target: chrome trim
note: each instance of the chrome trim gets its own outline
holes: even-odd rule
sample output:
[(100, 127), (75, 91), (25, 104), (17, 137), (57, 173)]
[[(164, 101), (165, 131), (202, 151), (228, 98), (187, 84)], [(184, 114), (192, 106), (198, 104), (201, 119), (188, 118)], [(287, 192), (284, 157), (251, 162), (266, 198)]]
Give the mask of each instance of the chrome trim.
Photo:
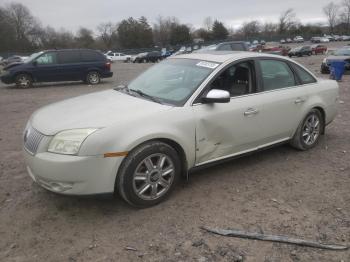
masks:
[(46, 136), (44, 135), (32, 127), (31, 126), (27, 126), (29, 127), (25, 130), (23, 138), (24, 140), (24, 149), (29, 153), (33, 155), (35, 155), (43, 138)]

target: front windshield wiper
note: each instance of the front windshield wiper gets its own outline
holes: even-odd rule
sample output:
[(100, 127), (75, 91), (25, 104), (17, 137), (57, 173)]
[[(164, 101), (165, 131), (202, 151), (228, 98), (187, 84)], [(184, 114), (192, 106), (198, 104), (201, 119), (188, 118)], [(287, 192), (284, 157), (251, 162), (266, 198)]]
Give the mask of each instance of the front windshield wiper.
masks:
[(153, 101), (154, 102), (158, 103), (163, 104), (161, 100), (157, 98), (147, 94), (142, 91), (138, 89), (137, 90), (131, 89), (126, 85), (121, 85), (116, 88), (113, 90), (119, 91), (123, 91), (132, 96), (134, 96), (135, 93), (139, 96), (146, 98)]
[(142, 91), (138, 89), (134, 90), (135, 89), (128, 89), (129, 91), (130, 93), (130, 91), (136, 93), (140, 96), (151, 100), (154, 102), (158, 103), (163, 104), (161, 100), (157, 98), (147, 94)]

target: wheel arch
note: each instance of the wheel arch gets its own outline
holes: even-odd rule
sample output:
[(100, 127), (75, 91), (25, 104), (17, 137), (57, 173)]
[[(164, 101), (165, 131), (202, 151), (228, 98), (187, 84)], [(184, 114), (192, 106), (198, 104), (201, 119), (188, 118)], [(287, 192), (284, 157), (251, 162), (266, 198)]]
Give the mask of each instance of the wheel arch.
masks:
[(36, 80), (33, 75), (33, 74), (27, 71), (19, 71), (15, 73), (14, 73), (13, 77), (13, 81), (15, 81), (17, 76), (21, 74), (25, 74), (30, 76), (33, 82), (37, 81)]
[(315, 109), (317, 110), (321, 113), (323, 122), (324, 123), (323, 128), (321, 131), (321, 134), (324, 134), (325, 132), (326, 115), (326, 113), (323, 107), (319, 106), (316, 106), (311, 109)]

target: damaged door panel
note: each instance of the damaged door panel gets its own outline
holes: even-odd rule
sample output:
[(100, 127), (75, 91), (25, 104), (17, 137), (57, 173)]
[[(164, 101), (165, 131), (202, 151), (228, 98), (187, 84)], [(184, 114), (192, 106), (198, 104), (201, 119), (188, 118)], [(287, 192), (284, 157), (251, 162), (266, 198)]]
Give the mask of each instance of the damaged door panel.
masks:
[(220, 104), (200, 104), (193, 106), (193, 108), (196, 120), (196, 164), (201, 164), (206, 162), (212, 160), (239, 152), (253, 148), (257, 146), (258, 142), (261, 138), (259, 134), (259, 113), (249, 115), (245, 114), (250, 108), (254, 108), (257, 97), (248, 95), (237, 99), (231, 99), (230, 103)]

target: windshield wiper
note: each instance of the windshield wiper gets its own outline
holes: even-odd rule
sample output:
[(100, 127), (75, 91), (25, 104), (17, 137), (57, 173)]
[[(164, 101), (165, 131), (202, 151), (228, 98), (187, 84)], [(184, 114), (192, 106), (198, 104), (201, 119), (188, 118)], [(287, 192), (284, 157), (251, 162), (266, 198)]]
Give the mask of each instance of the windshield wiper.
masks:
[(154, 102), (158, 103), (163, 104), (161, 100), (156, 98), (157, 97), (154, 97), (145, 93), (142, 91), (138, 89), (134, 90), (135, 89), (128, 89), (129, 91), (130, 93), (130, 91), (136, 93), (140, 96), (151, 100)]

